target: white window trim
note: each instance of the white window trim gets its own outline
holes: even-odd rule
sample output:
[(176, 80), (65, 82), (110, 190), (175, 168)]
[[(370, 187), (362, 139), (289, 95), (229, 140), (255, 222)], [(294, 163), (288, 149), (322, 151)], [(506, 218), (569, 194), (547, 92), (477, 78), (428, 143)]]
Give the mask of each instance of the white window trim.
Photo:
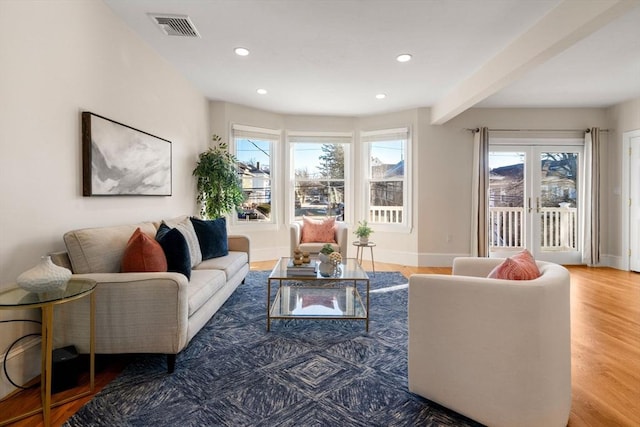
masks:
[(279, 201), (281, 197), (280, 174), (279, 169), (281, 148), (282, 144), (282, 130), (271, 129), (232, 123), (230, 127), (231, 143), (229, 147), (232, 154), (237, 157), (235, 140), (236, 136), (236, 131), (252, 133), (259, 138), (261, 134), (271, 140), (270, 178), (271, 184), (271, 220), (268, 222), (247, 222), (239, 221), (235, 212), (229, 222), (229, 228), (235, 232), (267, 231), (274, 230), (278, 230), (280, 214), (280, 206)]
[(285, 219), (287, 223), (292, 223), (295, 219), (293, 194), (295, 194), (294, 184), (295, 182), (295, 172), (293, 166), (293, 144), (298, 143), (339, 143), (345, 145), (344, 161), (345, 167), (344, 173), (345, 189), (344, 201), (345, 205), (350, 208), (344, 212), (344, 222), (351, 224), (355, 213), (354, 208), (353, 186), (352, 174), (354, 165), (353, 162), (354, 132), (298, 131), (286, 131), (285, 138), (286, 151), (285, 162), (288, 172), (288, 177), (286, 185), (287, 189), (285, 193)]
[(362, 198), (361, 203), (362, 209), (360, 213), (360, 218), (368, 218), (368, 214), (370, 203), (369, 197), (370, 165), (370, 147), (369, 143), (375, 140), (386, 140), (372, 137), (393, 137), (394, 135), (406, 135), (405, 150), (404, 169), (405, 173), (403, 191), (403, 197), (405, 210), (403, 213), (403, 223), (399, 224), (392, 224), (370, 223), (370, 226), (376, 231), (402, 233), (409, 233), (412, 231), (413, 205), (412, 172), (413, 170), (411, 162), (412, 156), (412, 135), (411, 126), (396, 128), (382, 129), (367, 131), (360, 131), (359, 137), (359, 141), (361, 148), (361, 162), (363, 170), (362, 174), (363, 178), (360, 184)]

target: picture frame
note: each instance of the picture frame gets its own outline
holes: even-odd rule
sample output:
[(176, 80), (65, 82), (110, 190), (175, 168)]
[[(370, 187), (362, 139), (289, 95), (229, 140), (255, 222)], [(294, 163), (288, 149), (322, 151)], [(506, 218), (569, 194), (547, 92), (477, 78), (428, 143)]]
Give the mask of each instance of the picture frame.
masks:
[(172, 145), (170, 141), (99, 115), (86, 111), (82, 115), (83, 196), (172, 196)]

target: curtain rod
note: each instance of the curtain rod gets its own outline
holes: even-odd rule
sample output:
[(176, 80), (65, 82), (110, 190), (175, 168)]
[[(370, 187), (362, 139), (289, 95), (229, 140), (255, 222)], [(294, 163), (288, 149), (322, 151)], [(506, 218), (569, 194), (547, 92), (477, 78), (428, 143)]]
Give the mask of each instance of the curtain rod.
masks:
[[(592, 129), (487, 129), (491, 132), (583, 132), (590, 133)], [(465, 130), (473, 132), (479, 132), (480, 128), (465, 128)], [(608, 132), (608, 129), (600, 129), (600, 132)]]

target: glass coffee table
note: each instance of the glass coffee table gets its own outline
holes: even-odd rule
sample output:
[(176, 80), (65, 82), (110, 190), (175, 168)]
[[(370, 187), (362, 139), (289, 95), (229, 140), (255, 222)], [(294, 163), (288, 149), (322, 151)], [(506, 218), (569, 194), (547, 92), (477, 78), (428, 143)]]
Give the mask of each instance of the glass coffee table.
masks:
[[(370, 282), (369, 278), (356, 259), (349, 258), (343, 261), (335, 272), (328, 277), (322, 276), (319, 271), (313, 276), (297, 276), (286, 270), (291, 258), (284, 257), (279, 260), (269, 276), (267, 290), (267, 331), (269, 331), (272, 319), (311, 319), (342, 320), (364, 320), (366, 332), (369, 327), (369, 294)], [(272, 297), (272, 289), (276, 291)]]

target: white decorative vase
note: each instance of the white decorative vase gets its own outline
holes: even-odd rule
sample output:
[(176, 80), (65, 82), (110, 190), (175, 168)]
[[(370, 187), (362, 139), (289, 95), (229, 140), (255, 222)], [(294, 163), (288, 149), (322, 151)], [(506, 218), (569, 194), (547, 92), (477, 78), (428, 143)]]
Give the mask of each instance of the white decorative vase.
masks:
[(319, 253), (318, 255), (318, 259), (319, 259), (321, 263), (329, 263), (330, 261), (329, 257), (328, 255), (323, 253)]
[(40, 261), (37, 265), (18, 276), (17, 281), (18, 286), (27, 291), (39, 293), (65, 289), (68, 281), (72, 275), (71, 271), (65, 268), (55, 265), (52, 261), (50, 256), (42, 256)]
[(317, 266), (321, 276), (326, 277), (330, 277), (334, 274), (335, 270), (335, 265), (329, 262), (319, 262), (321, 263)]
[(368, 244), (369, 238), (367, 237), (360, 237), (359, 239), (359, 243), (363, 245)]

